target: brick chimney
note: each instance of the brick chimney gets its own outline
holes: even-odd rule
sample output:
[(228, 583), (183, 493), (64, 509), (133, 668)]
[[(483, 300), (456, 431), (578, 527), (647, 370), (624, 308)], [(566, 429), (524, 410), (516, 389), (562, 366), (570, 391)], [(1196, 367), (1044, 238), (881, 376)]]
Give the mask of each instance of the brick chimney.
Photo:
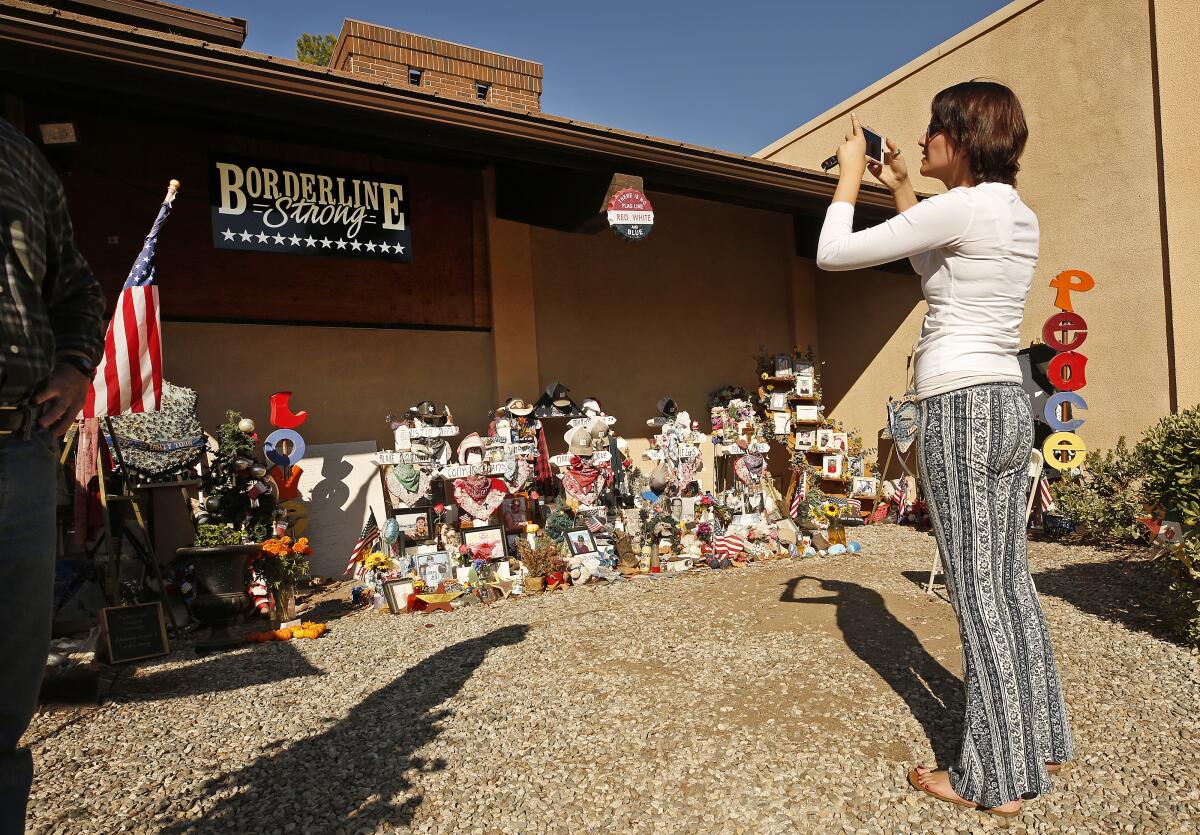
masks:
[(408, 85), (449, 98), (471, 101), (517, 112), (539, 112), (542, 87), (543, 68), (541, 64), (346, 18), (334, 49), (331, 66), (395, 85)]

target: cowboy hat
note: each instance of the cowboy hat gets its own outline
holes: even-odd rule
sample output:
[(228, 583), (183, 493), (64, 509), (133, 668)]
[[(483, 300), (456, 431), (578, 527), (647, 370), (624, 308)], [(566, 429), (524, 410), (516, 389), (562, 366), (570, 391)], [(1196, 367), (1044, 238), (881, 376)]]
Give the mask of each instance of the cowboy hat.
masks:
[(509, 414), (517, 416), (527, 416), (533, 412), (533, 407), (520, 398), (515, 398), (509, 400), (505, 407)]
[(424, 400), (412, 407), (408, 411), (408, 416), (421, 421), (422, 423), (433, 426), (442, 426), (447, 423), (449, 416), (448, 408), (440, 411), (436, 408), (432, 401)]

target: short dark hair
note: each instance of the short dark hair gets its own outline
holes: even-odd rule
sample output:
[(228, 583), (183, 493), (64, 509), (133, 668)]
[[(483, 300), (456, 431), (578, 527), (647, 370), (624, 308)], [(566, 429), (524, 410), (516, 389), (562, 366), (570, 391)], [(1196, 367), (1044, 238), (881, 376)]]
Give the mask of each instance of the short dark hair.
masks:
[(973, 80), (954, 85), (939, 92), (934, 98), (931, 106), (933, 122), (941, 126), (953, 146), (967, 154), (972, 175), (976, 182), (999, 182), (1014, 185), (1020, 168), (1019, 161), (1028, 137), (1028, 127), (1019, 101), (1011, 89), (994, 81)]

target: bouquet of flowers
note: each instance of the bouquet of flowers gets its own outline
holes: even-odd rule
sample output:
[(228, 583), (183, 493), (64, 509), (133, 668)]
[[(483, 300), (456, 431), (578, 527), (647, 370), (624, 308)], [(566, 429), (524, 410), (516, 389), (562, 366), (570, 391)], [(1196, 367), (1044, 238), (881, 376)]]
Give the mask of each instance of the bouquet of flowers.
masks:
[(313, 552), (305, 536), (293, 541), (288, 535), (268, 539), (262, 543), (260, 555), (253, 563), (253, 569), (260, 574), (268, 586), (274, 590), (279, 590), (284, 584), (292, 583), (299, 577), (308, 573), (310, 565), (307, 556)]

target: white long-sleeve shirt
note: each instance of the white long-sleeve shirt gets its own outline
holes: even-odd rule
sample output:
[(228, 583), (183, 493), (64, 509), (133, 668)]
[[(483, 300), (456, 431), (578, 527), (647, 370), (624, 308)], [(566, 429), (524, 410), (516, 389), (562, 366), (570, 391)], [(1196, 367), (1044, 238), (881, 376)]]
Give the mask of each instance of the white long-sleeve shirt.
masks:
[(915, 381), (917, 399), (987, 382), (1022, 382), (1017, 356), (1023, 312), (1040, 249), (1038, 220), (1010, 185), (987, 181), (973, 187), (958, 187), (923, 201), (879, 225), (852, 233), (854, 205), (838, 201), (829, 206), (818, 243), (817, 262), (822, 269), (839, 271), (872, 267), (908, 257), (919, 274), (928, 307), (916, 352)]

